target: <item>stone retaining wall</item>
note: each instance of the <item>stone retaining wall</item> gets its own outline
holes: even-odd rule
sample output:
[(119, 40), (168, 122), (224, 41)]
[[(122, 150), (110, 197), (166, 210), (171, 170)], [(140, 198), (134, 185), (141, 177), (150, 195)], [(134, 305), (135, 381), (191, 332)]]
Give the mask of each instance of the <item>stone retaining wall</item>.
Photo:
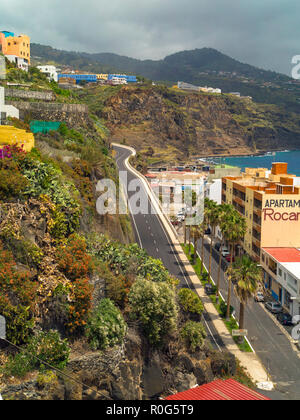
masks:
[(5, 96), (8, 97), (12, 98), (31, 99), (45, 101), (49, 102), (54, 101), (55, 101), (56, 97), (54, 93), (51, 91), (47, 91), (43, 92), (39, 91), (34, 91), (6, 88), (5, 91)]
[(58, 121), (65, 122), (71, 125), (76, 125), (85, 124), (87, 120), (88, 116), (88, 108), (86, 105), (76, 104), (60, 104), (56, 103), (34, 102), (22, 102), (8, 101), (7, 103), (14, 106), (19, 109), (20, 113), (20, 120), (33, 120), (54, 121)]

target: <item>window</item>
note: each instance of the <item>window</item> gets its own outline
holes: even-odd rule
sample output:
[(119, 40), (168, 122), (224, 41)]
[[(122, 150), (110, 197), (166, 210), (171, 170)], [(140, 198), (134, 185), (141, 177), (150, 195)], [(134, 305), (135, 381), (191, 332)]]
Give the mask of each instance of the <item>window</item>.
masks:
[(278, 271), (280, 277), (282, 277), (282, 270), (280, 268)]

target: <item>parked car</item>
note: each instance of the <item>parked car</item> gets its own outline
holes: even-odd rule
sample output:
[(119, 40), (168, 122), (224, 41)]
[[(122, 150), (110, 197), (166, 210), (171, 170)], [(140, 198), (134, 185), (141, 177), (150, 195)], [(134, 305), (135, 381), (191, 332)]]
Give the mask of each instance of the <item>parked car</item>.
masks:
[(211, 284), (209, 283), (205, 285), (205, 291), (207, 295), (211, 295), (215, 294), (215, 287)]
[(283, 312), (283, 308), (279, 303), (273, 302), (267, 302), (265, 305), (266, 309), (270, 311), (270, 312), (274, 314), (278, 314)]
[(289, 326), (294, 325), (293, 322), (293, 317), (291, 315), (283, 313), (281, 313), (277, 315), (277, 319), (281, 324), (285, 326)]
[(230, 255), (232, 254), (229, 254), (225, 256), (226, 261), (230, 263), (233, 262), (234, 264), (235, 260), (235, 257), (233, 256)]
[(264, 303), (265, 299), (264, 294), (261, 292), (257, 292), (257, 294), (255, 296), (255, 301), (258, 302)]
[(215, 245), (215, 249), (219, 252), (221, 248), (221, 244), (220, 243), (216, 243)]
[(225, 248), (222, 248), (221, 252), (223, 257), (225, 258), (226, 257), (229, 255), (230, 255), (230, 253), (228, 249), (224, 247)]

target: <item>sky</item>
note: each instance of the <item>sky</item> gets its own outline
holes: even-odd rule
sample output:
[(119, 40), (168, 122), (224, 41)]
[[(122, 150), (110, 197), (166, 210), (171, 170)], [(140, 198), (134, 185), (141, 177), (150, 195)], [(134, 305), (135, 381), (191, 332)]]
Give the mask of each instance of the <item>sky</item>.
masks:
[(266, 69), (291, 74), (292, 68), (291, 60), (293, 56), (300, 55), (300, 26), (298, 20), (300, 13), (300, 0), (125, 0), (26, 0), (0, 0), (0, 30), (13, 31), (17, 34), (24, 33), (31, 37), (31, 41), (61, 49), (94, 53), (109, 52), (140, 59), (159, 59), (179, 51), (205, 47), (214, 48), (240, 61)]

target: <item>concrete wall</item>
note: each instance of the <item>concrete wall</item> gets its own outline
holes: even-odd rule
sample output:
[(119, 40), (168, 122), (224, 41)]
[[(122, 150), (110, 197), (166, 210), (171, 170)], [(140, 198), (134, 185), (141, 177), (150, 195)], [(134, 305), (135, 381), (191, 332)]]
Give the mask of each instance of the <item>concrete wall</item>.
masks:
[(14, 89), (9, 88), (5, 89), (5, 96), (13, 98), (32, 99), (44, 101), (55, 101), (56, 98), (54, 93), (51, 91), (42, 92), (38, 91), (29, 91), (18, 89)]
[(8, 101), (8, 104), (18, 107), (20, 111), (20, 119), (24, 120), (26, 118), (33, 120), (55, 121), (59, 121), (68, 123), (71, 125), (75, 125), (86, 124), (88, 116), (88, 108), (86, 105), (76, 104), (62, 104), (39, 102), (18, 102)]

